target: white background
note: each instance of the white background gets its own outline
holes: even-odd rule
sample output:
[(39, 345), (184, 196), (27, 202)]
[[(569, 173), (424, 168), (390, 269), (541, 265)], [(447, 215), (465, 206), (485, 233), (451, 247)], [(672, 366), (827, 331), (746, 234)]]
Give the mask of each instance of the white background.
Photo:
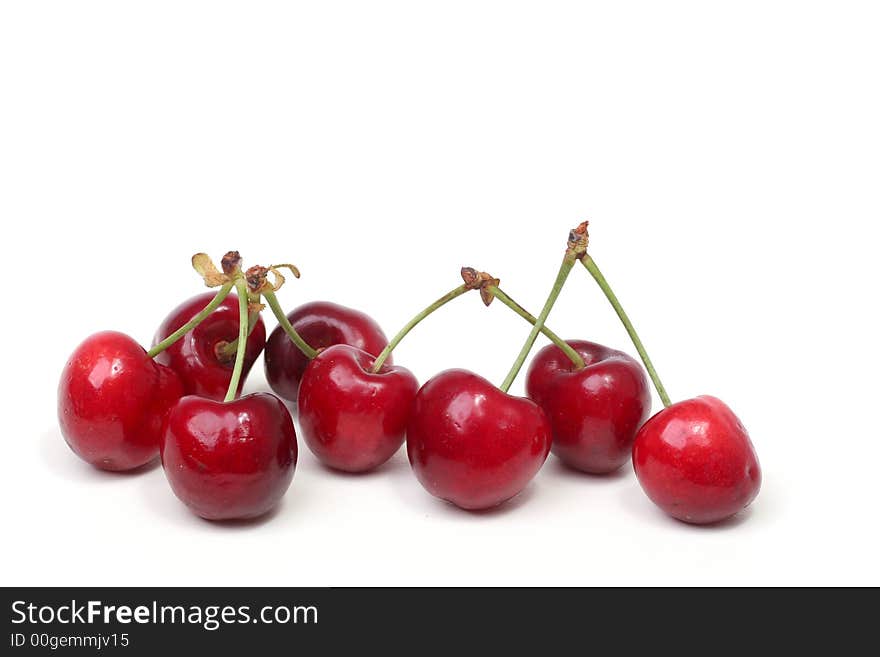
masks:
[[(3, 584), (304, 585), (417, 584), (880, 584), (878, 563), (877, 266), (880, 165), (880, 19), (875, 2), (454, 2), (175, 2), (7, 2), (0, 9), (0, 217), (6, 261), (2, 394)], [(303, 445), (293, 485), (278, 511), (261, 522), (222, 527), (197, 519), (171, 494), (160, 467), (131, 476), (100, 473), (78, 461), (63, 443), (55, 419), (55, 386), (67, 355), (87, 334), (111, 327), (147, 343), (167, 310), (204, 288), (189, 266), (190, 254), (240, 249), (250, 264), (293, 260), (304, 272), (278, 295), (287, 309), (308, 300), (327, 299), (367, 310), (392, 334), (416, 311), (458, 283), (458, 268), (467, 264), (495, 273), (508, 293), (537, 313), (557, 270), (568, 229), (586, 217), (592, 221), (592, 253), (634, 319), (674, 399), (711, 392), (728, 402), (749, 428), (764, 468), (764, 488), (752, 509), (717, 528), (693, 528), (667, 518), (644, 497), (630, 469), (600, 479), (566, 471), (552, 456), (524, 494), (492, 513), (468, 514), (428, 496), (412, 475), (403, 451), (373, 475), (343, 476), (321, 468)], [(423, 380), (446, 367), (466, 366), (500, 383), (529, 328), (499, 303), (485, 310), (476, 295), (466, 296), (425, 322), (395, 354)], [(626, 335), (586, 272), (577, 268), (548, 324), (557, 332), (631, 350)], [(246, 390), (266, 389), (260, 364)]]

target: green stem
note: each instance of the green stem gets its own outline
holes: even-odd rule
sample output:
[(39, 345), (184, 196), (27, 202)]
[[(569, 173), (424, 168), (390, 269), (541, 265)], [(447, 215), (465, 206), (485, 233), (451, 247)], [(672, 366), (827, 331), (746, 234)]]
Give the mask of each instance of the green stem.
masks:
[(243, 369), (248, 333), (249, 318), (248, 313), (248, 293), (245, 281), (238, 278), (235, 282), (239, 305), (239, 335), (238, 335), (236, 356), (231, 379), (224, 401), (227, 402), (234, 400), (237, 394), (239, 383)]
[[(237, 340), (233, 342), (230, 342), (216, 348), (216, 353), (219, 359), (223, 362), (227, 362), (233, 358), (237, 352), (238, 346)], [(250, 312), (248, 319), (248, 338), (250, 338), (260, 316), (260, 312)]]
[(371, 371), (378, 374), (388, 357), (396, 347), (413, 328), (429, 315), (450, 301), (467, 292), (470, 288), (465, 284), (457, 287), (438, 299), (410, 320), (394, 337), (376, 359)]
[(150, 358), (153, 358), (176, 342), (186, 334), (197, 326), (211, 314), (225, 299), (229, 294), (233, 286), (233, 282), (228, 282), (223, 285), (212, 300), (192, 319), (163, 340), (150, 349), (147, 353)]
[[(551, 340), (572, 362), (576, 369), (581, 369), (585, 366), (585, 362), (578, 352), (545, 325), (541, 329), (541, 333)], [(538, 319), (531, 314), (499, 288), (491, 285), (489, 289), (493, 296), (510, 308), (517, 314), (533, 325), (537, 325)]]
[(279, 303), (275, 294), (270, 288), (261, 292), (282, 328), (291, 340), (309, 360), (313, 359), (318, 355), (318, 351), (308, 345), (302, 337), (297, 332), (291, 324)]
[(524, 362), (553, 307), (555, 302), (558, 297), (573, 266), (576, 258), (571, 253), (566, 253), (551, 291), (537, 320), (509, 372), (500, 387), (503, 392), (507, 392), (521, 369)]
[(592, 276), (602, 290), (624, 326), (640, 356), (651, 379), (665, 407), (671, 406), (671, 401), (635, 329), (614, 293), (601, 272), (593, 260), (589, 255), (585, 255), (581, 261), (583, 265)]

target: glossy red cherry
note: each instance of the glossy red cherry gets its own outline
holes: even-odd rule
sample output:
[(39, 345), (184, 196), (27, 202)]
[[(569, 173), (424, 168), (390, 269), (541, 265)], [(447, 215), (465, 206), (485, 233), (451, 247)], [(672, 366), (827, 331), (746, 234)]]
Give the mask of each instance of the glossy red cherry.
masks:
[[(229, 294), (220, 305), (197, 326), (172, 345), (156, 356), (157, 362), (172, 368), (183, 382), (185, 393), (202, 396), (219, 401), (224, 398), (230, 383), (234, 361), (234, 353), (225, 358), (216, 350), (230, 343), (234, 344), (238, 338), (239, 316), (238, 300), (236, 294)], [(157, 344), (195, 317), (212, 299), (215, 294), (210, 292), (193, 297), (177, 306), (163, 321), (154, 337), (153, 344)], [(262, 351), (266, 341), (266, 330), (263, 320), (259, 317), (248, 339), (242, 375), (238, 389), (239, 393), (253, 364)]]
[(542, 409), (531, 400), (506, 394), (487, 380), (469, 371), (455, 369), (442, 372), (427, 382), (418, 392), (407, 431), (407, 449), (409, 460), (420, 483), (432, 494), (465, 509), (474, 510), (490, 508), (510, 499), (524, 489), (541, 467), (549, 453), (551, 441), (551, 427)]
[(527, 375), (526, 388), (528, 397), (540, 405), (547, 415), (553, 430), (552, 452), (569, 466), (588, 473), (601, 474), (615, 471), (631, 458), (632, 446), (636, 433), (650, 413), (651, 398), (648, 380), (641, 365), (625, 353), (591, 342), (580, 340), (568, 340), (568, 344), (583, 358), (586, 367), (577, 369), (559, 347), (552, 344), (539, 351), (532, 361)]
[(722, 401), (710, 396), (702, 396), (674, 404), (656, 414), (638, 431), (633, 450), (633, 463), (638, 480), (650, 499), (669, 515), (688, 523), (703, 524), (716, 522), (732, 516), (750, 504), (759, 492), (762, 476), (756, 453), (746, 430), (738, 418)]
[(285, 493), (293, 478), (297, 457), (296, 434), (290, 414), (281, 400), (269, 393), (255, 393), (230, 402), (219, 402), (195, 396), (184, 397), (172, 409), (168, 418), (161, 446), (161, 458), (167, 478), (175, 494), (197, 515), (210, 520), (246, 519), (260, 516), (274, 507)]
[(132, 338), (119, 332), (108, 331), (93, 334), (76, 348), (63, 369), (58, 390), (58, 415), (61, 431), (67, 443), (80, 458), (101, 469), (119, 471), (134, 469), (151, 461), (158, 455), (162, 426), (170, 408), (183, 394), (182, 385), (174, 372), (150, 359), (144, 349)]
[(384, 364), (377, 374), (371, 371), (375, 358), (366, 352), (347, 345), (338, 344), (326, 349), (310, 362), (303, 375), (298, 397), (299, 423), (305, 442), (320, 461), (330, 467), (349, 472), (363, 472), (381, 465), (397, 452), (405, 438), (407, 425), (419, 384), (414, 375), (406, 368)]
[[(317, 301), (304, 304), (287, 315), (291, 324), (308, 345), (318, 350), (337, 344), (348, 344), (377, 357), (389, 342), (379, 325), (365, 313), (333, 303)], [(301, 379), (309, 360), (291, 341), (280, 326), (272, 332), (266, 345), (265, 368), (267, 381), (274, 392), (288, 401), (296, 403)]]

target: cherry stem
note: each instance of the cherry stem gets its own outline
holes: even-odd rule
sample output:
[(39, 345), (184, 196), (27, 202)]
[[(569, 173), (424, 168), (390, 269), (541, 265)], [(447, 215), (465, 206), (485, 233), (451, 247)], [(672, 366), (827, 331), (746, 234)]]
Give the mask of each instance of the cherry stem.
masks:
[(584, 255), (581, 262), (602, 290), (625, 328), (639, 354), (644, 365), (665, 407), (671, 406), (671, 401), (636, 331), (613, 291), (592, 258), (588, 255)]
[(237, 394), (239, 382), (242, 374), (246, 349), (246, 344), (248, 336), (249, 317), (248, 306), (248, 292), (245, 280), (238, 278), (235, 283), (239, 304), (239, 335), (238, 335), (236, 356), (228, 390), (223, 402), (229, 402), (234, 400)]
[[(575, 350), (571, 346), (545, 325), (541, 329), (541, 333), (551, 340), (572, 362), (576, 370), (584, 368), (586, 365), (580, 354)], [(531, 314), (499, 288), (495, 286), (490, 286), (489, 289), (493, 296), (503, 303), (521, 317), (533, 325), (537, 325), (538, 319)]]
[(455, 288), (428, 306), (409, 321), (394, 337), (383, 350), (376, 359), (371, 369), (371, 373), (378, 373), (391, 353), (412, 329), (433, 312), (454, 299), (460, 296), (471, 289), (466, 283)]
[(172, 345), (207, 318), (225, 299), (231, 291), (234, 283), (230, 281), (223, 285), (212, 300), (195, 316), (188, 322), (175, 331), (163, 340), (151, 348), (147, 353), (150, 358), (154, 358), (160, 353)]
[(280, 305), (274, 292), (268, 287), (260, 292), (266, 300), (272, 311), (282, 328), (291, 340), (310, 361), (318, 355), (318, 351), (308, 345), (302, 337), (297, 332), (291, 324)]
[(547, 318), (567, 279), (576, 259), (573, 254), (567, 252), (561, 265), (552, 289), (532, 329), (509, 372), (500, 387), (503, 392), (507, 392), (520, 371), (525, 360), (531, 350), (538, 335), (541, 331)]
[[(218, 345), (217, 351), (217, 355), (220, 360), (227, 363), (237, 353), (238, 345), (237, 341), (227, 343), (222, 346)], [(250, 312), (248, 320), (248, 339), (255, 328), (255, 327), (260, 316), (260, 312)]]

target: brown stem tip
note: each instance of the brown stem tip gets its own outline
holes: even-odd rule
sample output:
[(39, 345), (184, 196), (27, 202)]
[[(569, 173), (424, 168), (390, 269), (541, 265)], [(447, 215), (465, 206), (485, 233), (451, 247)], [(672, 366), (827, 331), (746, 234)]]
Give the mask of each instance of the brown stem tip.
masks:
[(491, 287), (498, 287), (500, 284), (500, 280), (492, 276), (486, 272), (481, 272), (469, 267), (462, 267), (461, 272), (461, 276), (468, 289), (479, 289), (481, 298), (485, 305), (489, 306), (495, 297), (490, 290)]
[[(285, 277), (280, 273), (279, 268), (286, 268), (290, 270), (296, 278), (300, 278), (300, 272), (294, 265), (288, 264), (280, 264), (267, 267), (256, 265), (249, 268), (245, 273), (245, 278), (251, 292), (258, 294), (266, 289), (270, 289), (274, 292), (279, 290), (285, 282)], [(268, 273), (272, 273), (274, 279), (271, 284), (268, 280)]]
[(266, 266), (254, 265), (246, 270), (245, 275), (245, 279), (249, 289), (255, 293), (260, 293), (265, 286), (269, 285), (267, 278), (269, 270)]
[(230, 345), (237, 347), (237, 343), (233, 342), (231, 343), (225, 340), (221, 340), (214, 345), (214, 353), (215, 357), (220, 363), (227, 364), (233, 362), (236, 354), (236, 349), (230, 348)]
[(228, 276), (232, 276), (241, 269), (242, 257), (238, 251), (228, 251), (221, 259), (221, 266), (223, 273)]
[(570, 231), (568, 236), (566, 253), (573, 255), (576, 259), (581, 259), (586, 255), (589, 241), (588, 227), (589, 221), (584, 221), (575, 228)]

